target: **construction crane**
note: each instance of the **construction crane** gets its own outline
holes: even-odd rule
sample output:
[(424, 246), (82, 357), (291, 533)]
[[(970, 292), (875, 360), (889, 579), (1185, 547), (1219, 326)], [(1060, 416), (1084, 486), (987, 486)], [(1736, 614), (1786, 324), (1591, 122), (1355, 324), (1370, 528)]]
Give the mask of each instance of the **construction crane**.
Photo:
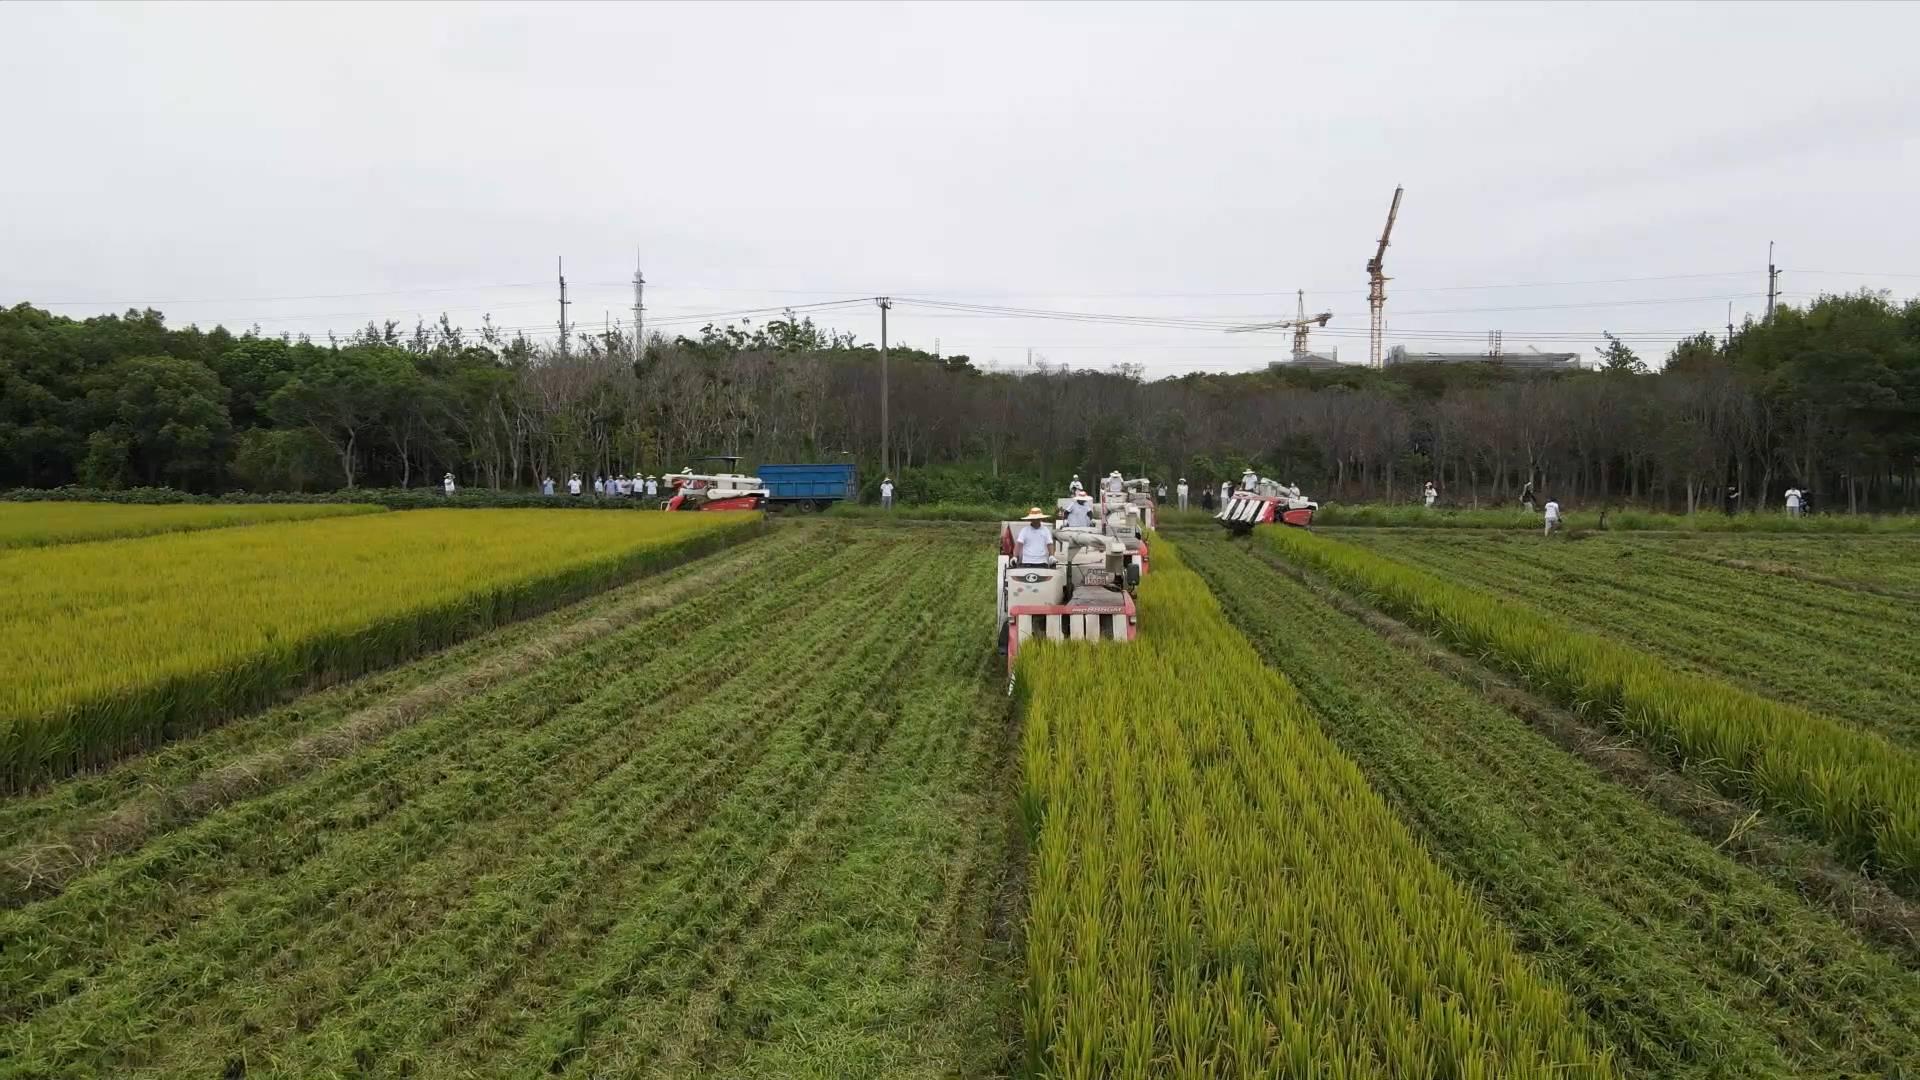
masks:
[(1387, 279), (1383, 274), (1384, 257), (1404, 189), (1397, 185), (1375, 256), (1366, 263), (1370, 283), (1369, 300), (1371, 323), (1370, 346), (1370, 365), (1375, 368), (1383, 368), (1382, 343), (1383, 331), (1384, 285)]
[(1294, 334), (1292, 358), (1296, 363), (1305, 360), (1308, 355), (1308, 332), (1313, 325), (1324, 327), (1332, 317), (1331, 311), (1308, 317), (1305, 311), (1304, 300), (1304, 290), (1299, 290), (1296, 319), (1229, 328), (1228, 333), (1253, 332), (1281, 329), (1292, 329)]

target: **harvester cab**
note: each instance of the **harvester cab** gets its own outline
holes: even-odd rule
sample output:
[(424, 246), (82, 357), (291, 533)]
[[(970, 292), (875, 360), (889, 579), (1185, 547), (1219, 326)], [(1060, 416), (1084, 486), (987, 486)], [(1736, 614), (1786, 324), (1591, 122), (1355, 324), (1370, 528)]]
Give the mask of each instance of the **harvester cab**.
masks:
[(1282, 484), (1267, 478), (1256, 477), (1250, 482), (1243, 482), (1241, 489), (1234, 492), (1214, 517), (1232, 533), (1244, 534), (1261, 524), (1281, 524), (1304, 528), (1310, 525), (1317, 503), (1303, 496), (1296, 486)]
[(1055, 528), (1052, 555), (1044, 565), (1024, 564), (1016, 557), (1014, 537), (1026, 521), (1002, 522), (998, 569), (997, 608), (1001, 648), (1011, 669), (1022, 641), (1034, 639), (1132, 641), (1137, 631), (1136, 610), (1131, 590), (1126, 546), (1119, 540), (1094, 529)]
[[(752, 510), (762, 508), (770, 493), (759, 477), (732, 472), (695, 473), (689, 468), (677, 474), (669, 474), (663, 478), (672, 494), (663, 508), (670, 511), (735, 510)], [(737, 468), (737, 456), (704, 459), (726, 461), (731, 468)]]

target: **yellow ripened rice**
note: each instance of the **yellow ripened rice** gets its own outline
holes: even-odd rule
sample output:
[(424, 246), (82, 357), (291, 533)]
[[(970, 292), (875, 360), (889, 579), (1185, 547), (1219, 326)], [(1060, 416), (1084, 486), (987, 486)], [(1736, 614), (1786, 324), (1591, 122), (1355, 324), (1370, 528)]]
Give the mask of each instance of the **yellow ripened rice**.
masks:
[(0, 788), (17, 788), (185, 734), (300, 685), (361, 673), (435, 648), (759, 529), (758, 513), (647, 514), (496, 510), (440, 510), (358, 516), (17, 551), (0, 560)]
[(296, 521), (384, 512), (380, 506), (354, 504), (152, 505), (46, 501), (42, 502), (0, 502), (0, 549), (30, 547), (287, 521)]
[(1599, 1078), (1616, 1075), (1609, 1050), (1596, 1046), (1567, 994), (1524, 962), (1512, 941), (1429, 856), (1317, 724), (1285, 679), (1264, 664), (1167, 540), (1155, 539), (1152, 574), (1140, 586), (1140, 639), (1132, 644), (1044, 643), (1021, 650), (1016, 687), (1025, 718), (1023, 809), (1033, 848), (1024, 1010), (1028, 1069), (1050, 1077), (1238, 1076)]

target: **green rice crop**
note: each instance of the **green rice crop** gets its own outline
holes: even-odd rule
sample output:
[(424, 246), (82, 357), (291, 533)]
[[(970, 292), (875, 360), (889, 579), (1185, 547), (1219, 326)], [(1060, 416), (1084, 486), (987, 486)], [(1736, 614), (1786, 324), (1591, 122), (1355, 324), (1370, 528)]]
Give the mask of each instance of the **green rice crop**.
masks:
[(1015, 687), (1025, 717), (1023, 811), (1033, 846), (1024, 1013), (1028, 1069), (1045, 1076), (1606, 1077), (1614, 1074), (1610, 1052), (1597, 1046), (1564, 992), (1531, 969), (1475, 902), (1434, 863), (1311, 718), (1289, 684), (1261, 661), (1168, 540), (1156, 539), (1154, 573), (1140, 587), (1141, 637), (1132, 644), (1055, 643), (1022, 651)]
[(83, 541), (143, 536), (273, 522), (302, 520), (380, 512), (380, 507), (359, 504), (263, 505), (131, 505), (88, 503), (44, 502), (36, 503), (0, 503), (0, 549), (44, 546)]
[(1388, 610), (1436, 634), (1454, 646), (1490, 658), (1548, 696), (1576, 710), (1600, 716), (1726, 792), (1760, 801), (1831, 840), (1846, 856), (1875, 863), (1894, 879), (1920, 885), (1920, 759), (1877, 736), (1788, 704), (1769, 700), (1717, 680), (1681, 671), (1665, 661), (1601, 635), (1580, 631), (1560, 618), (1439, 577), (1367, 550), (1294, 529), (1256, 529), (1256, 542), (1292, 561), (1321, 570), (1346, 586), (1366, 593)]
[(0, 721), (0, 790), (23, 787), (171, 739), (296, 688), (385, 666), (711, 547), (759, 528), (759, 514), (555, 515), (513, 510), (369, 515), (36, 549), (0, 557)]

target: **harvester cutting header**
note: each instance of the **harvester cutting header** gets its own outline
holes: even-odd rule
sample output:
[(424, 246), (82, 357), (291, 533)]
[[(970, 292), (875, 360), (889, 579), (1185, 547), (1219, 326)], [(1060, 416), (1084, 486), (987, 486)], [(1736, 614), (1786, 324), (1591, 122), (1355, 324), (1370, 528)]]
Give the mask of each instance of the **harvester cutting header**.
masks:
[(1233, 492), (1215, 516), (1230, 532), (1247, 533), (1259, 524), (1284, 524), (1303, 528), (1309, 525), (1318, 505), (1303, 495), (1298, 487), (1262, 477), (1250, 470), (1243, 475), (1239, 489)]

